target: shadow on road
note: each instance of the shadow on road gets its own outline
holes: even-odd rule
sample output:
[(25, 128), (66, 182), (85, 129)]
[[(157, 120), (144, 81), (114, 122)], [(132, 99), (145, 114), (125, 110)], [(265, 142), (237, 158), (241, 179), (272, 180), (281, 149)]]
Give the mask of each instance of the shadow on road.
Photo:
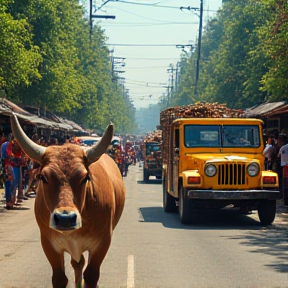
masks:
[[(274, 225), (270, 225), (267, 227), (263, 227), (262, 231), (250, 231), (245, 235), (243, 239), (243, 236), (239, 237), (244, 240), (240, 244), (251, 247), (251, 252), (254, 253), (265, 254), (277, 257), (277, 261), (267, 264), (266, 266), (275, 270), (282, 273), (288, 273), (288, 253), (287, 255), (288, 247), (288, 229), (287, 225), (282, 227)], [(230, 239), (237, 239), (237, 237), (229, 238)]]
[(143, 207), (139, 209), (142, 216), (142, 222), (161, 223), (164, 227), (173, 229), (204, 230), (226, 230), (231, 229), (244, 230), (244, 234), (233, 236), (227, 236), (227, 239), (240, 241), (240, 244), (251, 248), (250, 252), (274, 256), (276, 260), (266, 265), (267, 267), (282, 273), (288, 273), (288, 223), (284, 221), (284, 224), (275, 224), (264, 226), (259, 222), (257, 212), (255, 212), (251, 215), (242, 215), (235, 209), (229, 208), (218, 210), (196, 212), (193, 224), (185, 225), (180, 223), (178, 212), (176, 213), (166, 213), (163, 211), (163, 207)]
[(162, 184), (162, 179), (158, 180), (159, 179), (149, 179), (147, 183), (146, 184), (143, 180), (139, 180), (138, 179), (137, 184), (143, 185), (142, 184), (148, 185), (151, 184), (149, 185), (154, 184)]
[(188, 225), (181, 224), (178, 213), (165, 213), (162, 207), (143, 207), (139, 209), (142, 216), (143, 222), (151, 222), (162, 223), (163, 226), (167, 228), (179, 229), (202, 230), (233, 229), (231, 228), (240, 229), (250, 229), (252, 228), (257, 229), (261, 229), (261, 224), (256, 220), (247, 215), (243, 215), (238, 212), (238, 210), (229, 208), (230, 209), (213, 210), (199, 211), (195, 212), (193, 223)]

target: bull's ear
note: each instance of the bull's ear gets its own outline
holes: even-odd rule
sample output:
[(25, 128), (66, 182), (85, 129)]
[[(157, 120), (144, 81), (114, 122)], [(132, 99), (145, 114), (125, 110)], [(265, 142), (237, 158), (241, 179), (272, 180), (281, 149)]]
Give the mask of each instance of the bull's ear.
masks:
[(107, 151), (107, 149), (111, 142), (114, 134), (114, 126), (112, 122), (110, 122), (110, 123), (106, 129), (106, 130), (99, 142), (90, 148), (86, 150), (87, 159), (88, 161), (88, 165), (89, 165), (98, 160), (101, 156), (103, 154)]
[(42, 156), (45, 152), (46, 148), (33, 142), (25, 133), (22, 129), (18, 121), (17, 116), (13, 113), (10, 118), (11, 126), (13, 134), (22, 149), (28, 157), (34, 160), (39, 163), (41, 163), (41, 160)]

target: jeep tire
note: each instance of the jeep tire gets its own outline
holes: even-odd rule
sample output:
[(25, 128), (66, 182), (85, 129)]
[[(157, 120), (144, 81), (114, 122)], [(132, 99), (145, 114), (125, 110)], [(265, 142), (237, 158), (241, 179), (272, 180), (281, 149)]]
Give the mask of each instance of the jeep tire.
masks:
[(258, 207), (258, 214), (260, 222), (264, 225), (268, 225), (272, 224), (275, 218), (276, 210), (276, 200), (261, 200)]

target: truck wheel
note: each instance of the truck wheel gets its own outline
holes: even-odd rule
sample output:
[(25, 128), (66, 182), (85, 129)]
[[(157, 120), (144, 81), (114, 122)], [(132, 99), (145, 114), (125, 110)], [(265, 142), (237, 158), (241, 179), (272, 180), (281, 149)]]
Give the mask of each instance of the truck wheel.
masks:
[(162, 183), (163, 193), (163, 204), (164, 212), (175, 212), (176, 208), (175, 198), (169, 194), (166, 190), (165, 183), (165, 178), (164, 178)]
[(143, 179), (144, 183), (147, 183), (149, 179), (149, 175), (147, 170), (144, 168), (143, 169)]
[(190, 224), (192, 221), (192, 211), (193, 213), (192, 206), (192, 201), (188, 198), (185, 195), (183, 186), (181, 186), (179, 192), (179, 212), (180, 220), (182, 224)]
[(276, 200), (264, 200), (260, 201), (258, 209), (258, 214), (260, 222), (264, 225), (269, 225), (274, 222), (276, 211)]

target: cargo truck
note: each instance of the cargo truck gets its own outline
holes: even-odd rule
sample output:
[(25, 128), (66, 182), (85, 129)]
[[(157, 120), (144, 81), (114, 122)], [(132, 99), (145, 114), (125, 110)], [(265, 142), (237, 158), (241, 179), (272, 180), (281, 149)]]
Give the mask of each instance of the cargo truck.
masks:
[(264, 147), (262, 130), (263, 122), (258, 119), (243, 118), (241, 111), (229, 109), (223, 104), (198, 103), (198, 104), (180, 107), (168, 108), (160, 113), (160, 123), (162, 131), (162, 164), (163, 206), (165, 212), (172, 212), (178, 209), (181, 222), (185, 224), (193, 222), (193, 216), (197, 210), (212, 209), (220, 209), (230, 205), (242, 211), (248, 211), (257, 210), (261, 224), (269, 225), (274, 221), (276, 210), (276, 200), (280, 197), (277, 173), (264, 170), (264, 160), (263, 151)]
[(157, 180), (162, 178), (162, 153), (161, 149), (162, 143), (162, 131), (157, 130), (147, 134), (144, 138), (141, 146), (142, 146), (143, 169), (143, 179), (144, 183), (148, 183), (150, 175), (151, 176), (155, 176)]

